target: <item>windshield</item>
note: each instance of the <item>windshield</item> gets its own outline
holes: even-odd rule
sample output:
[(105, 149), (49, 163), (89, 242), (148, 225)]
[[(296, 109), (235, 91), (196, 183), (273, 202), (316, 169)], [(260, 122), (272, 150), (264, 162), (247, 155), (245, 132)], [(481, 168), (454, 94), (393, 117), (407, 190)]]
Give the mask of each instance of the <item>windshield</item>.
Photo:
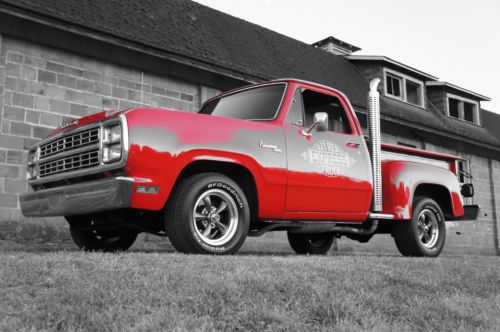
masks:
[(284, 83), (281, 83), (248, 89), (215, 99), (205, 104), (198, 113), (231, 118), (247, 120), (270, 120), (274, 119), (280, 105), (286, 86)]

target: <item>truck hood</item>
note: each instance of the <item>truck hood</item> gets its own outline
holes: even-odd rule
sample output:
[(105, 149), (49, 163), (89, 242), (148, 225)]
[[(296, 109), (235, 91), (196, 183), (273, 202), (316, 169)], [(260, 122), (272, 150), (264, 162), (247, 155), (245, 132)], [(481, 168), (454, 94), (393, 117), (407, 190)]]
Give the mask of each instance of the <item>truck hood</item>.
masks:
[(224, 142), (234, 138), (235, 134), (245, 131), (255, 133), (275, 130), (277, 121), (252, 121), (221, 117), (203, 114), (162, 109), (134, 109), (126, 112), (129, 127), (132, 131), (135, 128), (160, 128), (176, 136), (178, 143), (183, 144), (202, 144)]

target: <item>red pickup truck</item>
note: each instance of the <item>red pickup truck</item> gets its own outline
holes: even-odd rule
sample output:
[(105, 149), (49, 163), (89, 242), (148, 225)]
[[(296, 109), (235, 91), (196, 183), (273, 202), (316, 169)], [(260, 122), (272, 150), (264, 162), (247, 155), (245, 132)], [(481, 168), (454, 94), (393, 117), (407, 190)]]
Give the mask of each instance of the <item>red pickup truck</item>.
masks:
[(401, 254), (411, 256), (438, 256), (445, 243), (445, 220), (475, 219), (479, 210), (477, 206), (464, 206), (462, 196), (473, 196), (473, 185), (458, 185), (456, 162), (458, 157), (381, 144), (378, 79), (372, 80), (368, 100), (368, 139), (364, 134), (349, 100), (340, 91), (318, 84), (292, 79), (283, 79), (249, 86), (224, 93), (205, 102), (198, 114), (160, 109), (136, 109), (103, 112), (70, 122), (30, 149), (28, 167), (29, 192), (20, 196), (21, 209), (26, 217), (64, 216), (69, 223), (71, 235), (78, 247), (87, 250), (127, 250), (141, 231), (168, 237), (173, 245), (180, 252), (227, 254), (237, 252), (247, 236), (259, 236), (268, 231), (287, 231), (290, 246), (299, 254), (324, 254), (329, 250), (335, 237), (345, 236), (366, 243), (375, 233), (391, 233)]

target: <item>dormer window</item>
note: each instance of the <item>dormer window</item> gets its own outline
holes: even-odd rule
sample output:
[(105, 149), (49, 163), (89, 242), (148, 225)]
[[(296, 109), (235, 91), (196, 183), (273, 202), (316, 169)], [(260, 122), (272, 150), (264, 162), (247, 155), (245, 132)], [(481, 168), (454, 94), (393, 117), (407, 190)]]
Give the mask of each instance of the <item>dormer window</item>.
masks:
[(385, 94), (390, 97), (412, 104), (417, 106), (424, 107), (423, 88), (423, 82), (392, 70), (384, 68), (385, 84)]
[(476, 101), (448, 93), (447, 96), (447, 115), (454, 118), (464, 121), (470, 122), (478, 125), (480, 124), (479, 117), (479, 103)]
[(406, 80), (406, 96), (407, 102), (413, 104), (417, 105), (422, 106), (421, 100), (422, 96), (423, 83), (422, 86), (415, 82), (410, 80)]
[(386, 92), (389, 96), (390, 95), (399, 99), (402, 99), (401, 88), (401, 84), (402, 80), (401, 78), (394, 75), (388, 74), (386, 74)]

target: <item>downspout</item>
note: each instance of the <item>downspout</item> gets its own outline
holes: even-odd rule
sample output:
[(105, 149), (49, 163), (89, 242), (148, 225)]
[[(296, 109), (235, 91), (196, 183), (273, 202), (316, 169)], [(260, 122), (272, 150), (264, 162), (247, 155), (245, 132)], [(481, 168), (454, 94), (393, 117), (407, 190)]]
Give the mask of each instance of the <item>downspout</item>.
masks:
[(500, 256), (499, 225), (500, 222), (498, 212), (496, 208), (497, 201), (496, 203), (497, 198), (495, 193), (494, 176), (493, 172), (494, 168), (492, 159), (488, 159), (489, 182), (491, 195), (492, 213), (494, 242), (496, 254), (498, 256)]

